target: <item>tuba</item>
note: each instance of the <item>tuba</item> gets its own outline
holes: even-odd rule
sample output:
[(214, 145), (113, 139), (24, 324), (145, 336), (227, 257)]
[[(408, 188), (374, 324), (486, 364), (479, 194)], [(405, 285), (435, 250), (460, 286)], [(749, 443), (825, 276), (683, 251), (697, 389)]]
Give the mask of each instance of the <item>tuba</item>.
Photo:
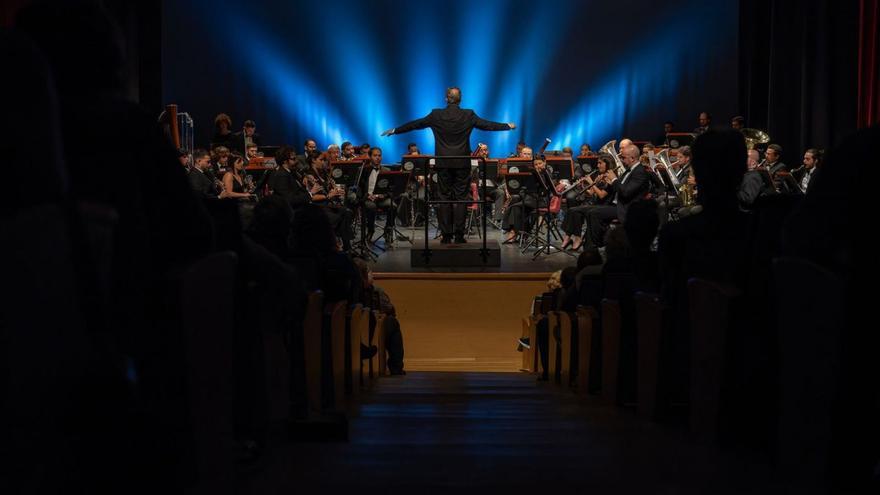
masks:
[(611, 140), (604, 145), (598, 150), (598, 154), (604, 153), (610, 155), (613, 159), (615, 163), (615, 172), (620, 177), (626, 170), (621, 161), (616, 150), (617, 140)]
[(770, 140), (769, 135), (765, 132), (758, 129), (748, 128), (744, 128), (739, 131), (743, 134), (746, 144), (746, 150), (755, 149), (756, 144), (767, 144)]

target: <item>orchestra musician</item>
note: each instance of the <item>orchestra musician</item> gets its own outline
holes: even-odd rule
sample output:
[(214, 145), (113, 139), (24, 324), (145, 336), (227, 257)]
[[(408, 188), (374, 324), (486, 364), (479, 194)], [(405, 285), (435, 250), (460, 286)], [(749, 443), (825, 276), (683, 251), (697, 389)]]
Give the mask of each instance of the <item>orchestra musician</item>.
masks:
[(650, 192), (651, 180), (649, 174), (639, 162), (640, 152), (637, 146), (630, 144), (623, 148), (621, 160), (626, 171), (618, 178), (613, 178), (611, 183), (616, 184), (614, 200), (610, 204), (596, 207), (590, 210), (587, 216), (587, 221), (590, 239), (594, 246), (602, 245), (605, 231), (609, 222), (615, 218), (624, 224), (628, 206), (634, 202), (644, 198)]
[[(502, 210), (506, 197), (506, 193), (503, 186), (499, 182), (497, 177), (487, 177), (486, 190), (488, 198), (485, 198), (494, 202), (492, 218), (495, 223), (499, 225), (502, 221), (503, 217)], [(478, 142), (478, 146), (472, 155), (481, 157), (485, 160), (489, 160), (489, 148), (487, 144)]]
[[(546, 163), (543, 158), (536, 158), (533, 162), (533, 168), (531, 172), (538, 185), (537, 195), (529, 194), (511, 194), (503, 221), (503, 227), (507, 232), (507, 236), (504, 241), (505, 245), (514, 242), (518, 234), (525, 230), (527, 220), (536, 208), (548, 208), (550, 196), (560, 196), (553, 179), (546, 167)], [(531, 156), (531, 148), (523, 148), (523, 154)]]
[(811, 183), (816, 174), (817, 170), (821, 167), (822, 156), (821, 151), (815, 148), (810, 148), (805, 151), (803, 159), (802, 166), (796, 169), (791, 172), (802, 193), (807, 193)]
[(782, 147), (777, 144), (769, 144), (765, 152), (766, 167), (772, 178), (774, 176), (779, 172), (786, 171), (788, 170), (787, 165), (781, 161)]
[(391, 169), (382, 166), (382, 149), (378, 147), (372, 147), (369, 152), (369, 161), (365, 166), (358, 187), (358, 203), (362, 205), (366, 228), (366, 236), (371, 239), (374, 233), (377, 211), (380, 207), (386, 214), (386, 220), (383, 234), (386, 246), (393, 246), (394, 238), (394, 228), (398, 204), (392, 197), (376, 193), (375, 189), (381, 171), (387, 171)]
[(330, 144), (324, 154), (324, 159), (328, 164), (340, 160), (340, 149), (338, 145), (334, 143), (335, 144)]
[(751, 211), (756, 201), (761, 197), (776, 192), (765, 178), (766, 173), (759, 170), (759, 151), (750, 148), (747, 152), (747, 170), (740, 185), (737, 195), (740, 208), (743, 211)]
[(293, 149), (283, 145), (276, 153), (276, 161), (278, 168), (272, 171), (268, 179), (268, 183), (273, 195), (282, 197), (290, 204), (292, 208), (297, 208), (310, 202), (310, 194), (303, 181), (303, 175), (297, 168), (297, 158)]
[(224, 175), (222, 181), (224, 186), (223, 191), (220, 195), (220, 198), (247, 199), (252, 199), (253, 195), (249, 193), (243, 177), (244, 163), (244, 158), (239, 154), (235, 152), (231, 153), (233, 165)]
[[(460, 108), (461, 92), (458, 87), (451, 87), (446, 90), (446, 107), (442, 109), (434, 109), (425, 117), (385, 131), (382, 136), (406, 133), (418, 129), (431, 128), (435, 139), (435, 156), (469, 156), (471, 151), (469, 137), (474, 128), (491, 131), (512, 130), (516, 124), (487, 121), (477, 116), (473, 110)], [(470, 168), (469, 160), (465, 160), (460, 163), (443, 163), (444, 167), (439, 169), (438, 174), (440, 199), (448, 201), (463, 201), (468, 199)], [(438, 207), (438, 220), (442, 234), (442, 243), (450, 243), (454, 234), (456, 243), (466, 243), (464, 235), (466, 204), (462, 202), (453, 205), (443, 204)]]
[(309, 191), (311, 198), (311, 202), (322, 207), (338, 237), (343, 242), (343, 249), (347, 251), (350, 247), (350, 243), (353, 238), (352, 224), (354, 217), (352, 210), (346, 207), (343, 203), (345, 192), (343, 188), (336, 185), (330, 174), (328, 163), (323, 156), (316, 156), (312, 158), (309, 170), (303, 176), (303, 184)]
[(579, 198), (583, 198), (578, 205), (568, 207), (562, 227), (564, 233), (562, 249), (566, 249), (570, 246), (572, 250), (577, 251), (584, 245), (582, 235), (584, 222), (592, 209), (598, 206), (609, 205), (614, 198), (617, 183), (614, 171), (614, 162), (612, 157), (604, 153), (599, 156), (596, 169), (590, 174), (577, 179), (583, 183), (569, 192), (574, 192)]
[(693, 133), (698, 135), (704, 133), (710, 129), (711, 123), (711, 115), (707, 112), (701, 112), (698, 117), (699, 126), (694, 129)]
[(210, 175), (211, 163), (211, 159), (210, 155), (206, 150), (198, 149), (193, 152), (193, 165), (188, 174), (190, 185), (198, 198), (203, 199), (216, 199), (218, 196), (218, 192), (215, 186), (215, 179)]
[(346, 141), (341, 144), (341, 155), (338, 160), (345, 161), (350, 161), (356, 158), (355, 148), (353, 143)]
[(311, 165), (311, 160), (319, 154), (317, 143), (313, 138), (307, 138), (304, 142), (303, 154), (296, 157), (297, 162), (295, 167), (303, 174), (307, 172)]

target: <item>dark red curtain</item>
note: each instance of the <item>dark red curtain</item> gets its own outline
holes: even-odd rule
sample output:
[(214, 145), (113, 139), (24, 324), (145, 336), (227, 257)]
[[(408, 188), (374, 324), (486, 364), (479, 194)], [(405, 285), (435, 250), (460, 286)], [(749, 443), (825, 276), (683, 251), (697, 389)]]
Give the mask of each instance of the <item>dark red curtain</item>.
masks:
[(880, 17), (880, 0), (860, 0), (859, 25), (858, 82), (858, 127), (861, 128), (880, 123), (880, 78), (878, 78), (878, 66), (880, 66), (880, 59), (878, 55), (880, 44), (880, 36), (878, 36), (878, 17)]

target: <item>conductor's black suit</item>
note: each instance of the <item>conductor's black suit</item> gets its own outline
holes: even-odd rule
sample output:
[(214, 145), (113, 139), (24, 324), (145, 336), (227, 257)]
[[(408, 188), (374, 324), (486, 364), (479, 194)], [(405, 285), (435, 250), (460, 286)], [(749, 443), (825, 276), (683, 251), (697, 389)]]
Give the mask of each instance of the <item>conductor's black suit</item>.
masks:
[[(487, 121), (477, 116), (473, 110), (460, 108), (458, 104), (449, 104), (446, 108), (433, 110), (426, 117), (409, 122), (394, 129), (392, 134), (400, 134), (419, 129), (431, 127), (435, 140), (435, 156), (467, 156), (471, 154), (469, 139), (473, 128), (492, 131), (511, 130), (510, 124)], [(461, 160), (436, 160), (439, 179), (439, 197), (443, 200), (469, 200), (470, 159)], [(438, 209), (438, 222), (444, 237), (450, 237), (454, 232), (458, 237), (464, 234), (466, 206), (464, 203), (458, 203), (452, 208), (447, 204), (440, 205)], [(455, 216), (453, 225), (451, 216)]]

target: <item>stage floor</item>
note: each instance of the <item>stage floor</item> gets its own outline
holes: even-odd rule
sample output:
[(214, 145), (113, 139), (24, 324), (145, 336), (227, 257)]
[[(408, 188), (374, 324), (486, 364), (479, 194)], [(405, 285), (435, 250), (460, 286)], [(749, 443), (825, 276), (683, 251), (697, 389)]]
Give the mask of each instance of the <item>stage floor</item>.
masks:
[[(380, 249), (385, 247), (384, 240), (378, 240), (373, 249), (379, 256), (372, 270), (378, 273), (407, 273), (411, 272), (422, 273), (551, 273), (569, 266), (576, 265), (577, 253), (552, 251), (550, 255), (543, 255), (534, 260), (535, 249), (529, 249), (523, 254), (518, 244), (500, 244), (505, 234), (491, 226), (488, 230), (488, 246), (501, 249), (501, 266), (489, 267), (411, 267), (411, 250), (422, 250), (424, 246), (424, 227), (413, 229), (398, 227), (400, 233), (413, 239), (413, 243), (397, 240), (394, 247), (384, 252)], [(475, 233), (468, 238), (467, 248), (480, 248), (482, 240)], [(432, 226), (429, 233), (431, 244), (439, 242), (434, 239), (438, 231)], [(558, 245), (559, 241), (553, 242)]]

